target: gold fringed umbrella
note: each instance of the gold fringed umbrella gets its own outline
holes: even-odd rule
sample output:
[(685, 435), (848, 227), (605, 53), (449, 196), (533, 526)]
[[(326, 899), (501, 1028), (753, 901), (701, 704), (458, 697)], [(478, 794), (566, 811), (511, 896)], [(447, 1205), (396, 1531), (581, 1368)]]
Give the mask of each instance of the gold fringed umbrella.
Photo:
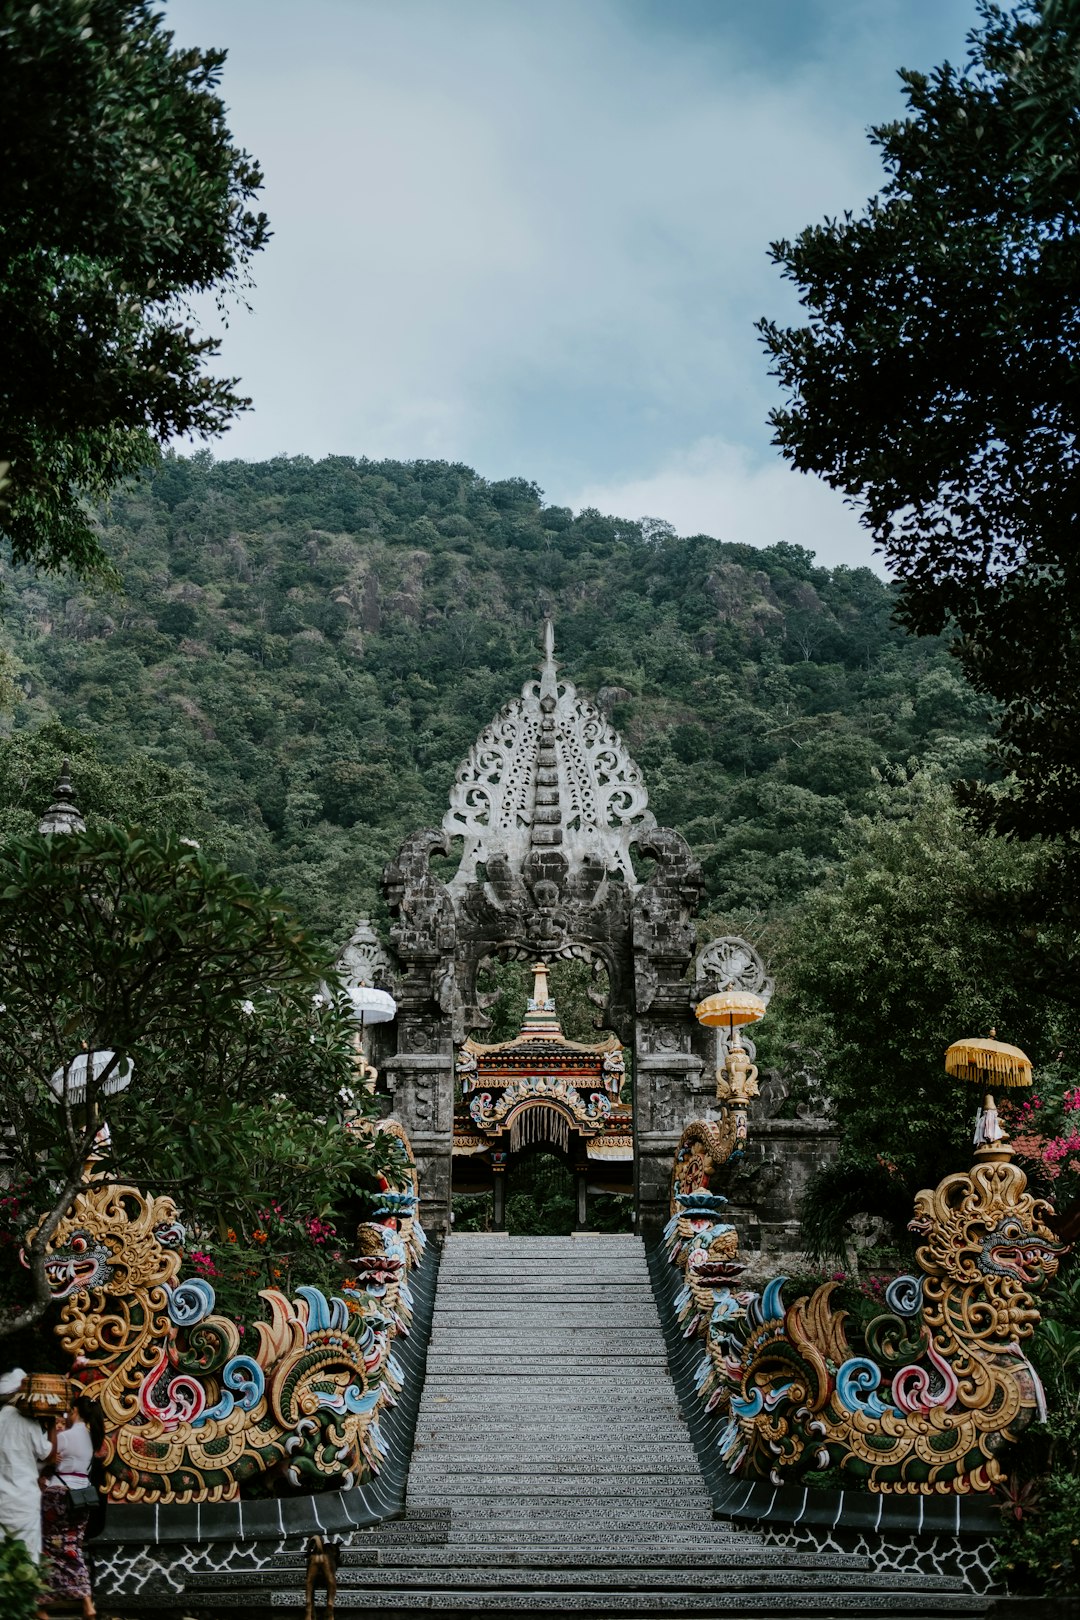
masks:
[[(767, 1004), (764, 999), (748, 991), (726, 990), (709, 996), (695, 1007), (695, 1014), (699, 1022), (708, 1027), (728, 1029), (728, 1048), (724, 1063), (716, 1069), (717, 1098), (723, 1102), (736, 1101), (744, 1111), (748, 1098), (757, 1095), (756, 1079), (758, 1071), (741, 1045), (738, 1030), (741, 1026), (759, 1021), (765, 1015)], [(745, 1124), (745, 1111), (741, 1116)]]
[(985, 1087), (1023, 1087), (1032, 1085), (1032, 1064), (1024, 1052), (1017, 1047), (998, 1041), (995, 1037), (997, 1031), (991, 1030), (990, 1038), (973, 1038), (956, 1041), (948, 1047), (945, 1056), (946, 1073), (955, 1078)]
[(762, 998), (749, 992), (732, 990), (711, 995), (696, 1006), (695, 1014), (699, 1022), (708, 1027), (726, 1027), (729, 1032), (740, 1026), (758, 1021), (765, 1016), (767, 1004)]
[(992, 1161), (1005, 1161), (1011, 1156), (1007, 1134), (999, 1122), (996, 1102), (989, 1087), (1023, 1087), (1032, 1085), (1032, 1064), (1022, 1049), (996, 1040), (996, 1030), (992, 1029), (988, 1038), (970, 1038), (951, 1043), (945, 1054), (946, 1073), (954, 1077), (983, 1087), (985, 1093), (975, 1126), (974, 1139), (977, 1158)]

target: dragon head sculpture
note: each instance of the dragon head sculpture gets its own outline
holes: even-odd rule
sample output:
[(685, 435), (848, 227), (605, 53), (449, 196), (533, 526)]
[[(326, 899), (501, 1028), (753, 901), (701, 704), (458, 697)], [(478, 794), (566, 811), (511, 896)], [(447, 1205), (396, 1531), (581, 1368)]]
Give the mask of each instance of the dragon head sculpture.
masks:
[(169, 1286), (180, 1271), (185, 1232), (171, 1197), (148, 1198), (131, 1187), (90, 1188), (78, 1193), (70, 1210), (58, 1223), (47, 1246), (45, 1264), (53, 1297), (59, 1301), (94, 1291), (115, 1296)]
[(986, 1350), (1005, 1350), (1031, 1335), (1040, 1316), (1034, 1299), (1056, 1273), (1065, 1249), (1046, 1222), (1053, 1213), (1049, 1204), (1027, 1192), (1025, 1174), (1007, 1158), (994, 1162), (980, 1161), (967, 1173), (948, 1176), (934, 1189), (924, 1189), (915, 1196), (915, 1214), (910, 1226), (922, 1239), (915, 1256), (925, 1275), (924, 1293), (934, 1326), (943, 1325), (946, 1315), (960, 1325), (960, 1332)]
[(293, 1300), (272, 1287), (260, 1293), (268, 1319), (244, 1324), (215, 1311), (215, 1289), (207, 1276), (181, 1278), (185, 1233), (172, 1199), (97, 1183), (78, 1194), (46, 1246), (46, 1269), (61, 1312), (56, 1331), (66, 1351), (80, 1359), (85, 1390), (97, 1401), (106, 1430), (105, 1465), (111, 1501), (176, 1502), (228, 1500), (253, 1476), (281, 1469), (294, 1486), (352, 1485), (378, 1468), (385, 1452), (377, 1418), (402, 1387), (403, 1372), (393, 1353), (393, 1338), (406, 1331), (411, 1313), (407, 1270), (425, 1242), (416, 1213), (416, 1175), (407, 1139), (398, 1126), (400, 1166), (375, 1196), (372, 1218), (361, 1229), (356, 1283), (329, 1297), (318, 1288), (300, 1285)]

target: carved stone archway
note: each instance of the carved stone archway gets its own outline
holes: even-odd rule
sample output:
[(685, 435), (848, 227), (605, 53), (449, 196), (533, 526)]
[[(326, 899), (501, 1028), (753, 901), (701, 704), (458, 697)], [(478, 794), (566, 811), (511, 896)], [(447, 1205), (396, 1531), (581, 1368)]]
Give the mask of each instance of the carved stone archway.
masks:
[[(663, 1223), (666, 1213), (671, 1160), (686, 1122), (697, 1115), (713, 1085), (713, 1042), (694, 1020), (691, 969), (696, 944), (693, 920), (702, 891), (700, 870), (681, 834), (656, 825), (641, 772), (602, 710), (559, 674), (549, 622), (539, 672), (482, 732), (457, 772), (442, 827), (411, 834), (384, 873), (384, 890), (391, 915), (398, 1017), (382, 1065), (397, 1114), (408, 1128), (421, 1173), (425, 1223), (442, 1232), (449, 1224), (456, 1046), (486, 1022), (476, 974), (485, 958), (555, 961), (572, 955), (603, 964), (609, 986), (603, 1021), (634, 1054), (634, 1192), (641, 1227)], [(454, 874), (444, 881), (431, 867), (432, 856), (458, 857)]]

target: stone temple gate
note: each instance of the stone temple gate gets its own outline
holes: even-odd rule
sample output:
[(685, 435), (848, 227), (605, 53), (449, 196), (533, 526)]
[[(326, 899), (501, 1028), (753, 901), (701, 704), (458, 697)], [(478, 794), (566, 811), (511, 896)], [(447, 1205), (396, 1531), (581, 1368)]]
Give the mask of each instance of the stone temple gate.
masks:
[(488, 1025), (477, 973), (493, 960), (552, 963), (569, 956), (589, 962), (605, 990), (602, 1019), (632, 1056), (634, 1191), (640, 1229), (651, 1228), (666, 1219), (671, 1161), (685, 1124), (708, 1113), (714, 1087), (716, 1034), (697, 1025), (693, 1007), (704, 996), (761, 965), (726, 959), (721, 941), (697, 953), (694, 918), (702, 892), (701, 871), (681, 834), (656, 825), (640, 770), (602, 710), (558, 673), (551, 623), (547, 624), (541, 670), (483, 731), (458, 769), (442, 827), (413, 833), (384, 871), (383, 885), (391, 915), (392, 979), (399, 1012), (375, 1051), (396, 1115), (409, 1131), (421, 1173), (425, 1223), (436, 1232), (447, 1230), (450, 1211), (456, 1055), (467, 1037)]

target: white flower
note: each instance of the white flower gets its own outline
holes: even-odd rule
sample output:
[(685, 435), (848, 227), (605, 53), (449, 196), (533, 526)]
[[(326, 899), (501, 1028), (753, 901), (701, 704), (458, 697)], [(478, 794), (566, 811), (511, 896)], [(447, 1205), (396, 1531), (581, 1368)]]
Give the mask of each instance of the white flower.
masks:
[(199, 842), (193, 839), (186, 837), (181, 837), (178, 841), (182, 844), (193, 849), (197, 850), (201, 847)]
[(240, 1004), (240, 1008), (241, 1012), (248, 1016), (252, 1016), (254, 1012), (254, 1002), (250, 999), (245, 999)]

